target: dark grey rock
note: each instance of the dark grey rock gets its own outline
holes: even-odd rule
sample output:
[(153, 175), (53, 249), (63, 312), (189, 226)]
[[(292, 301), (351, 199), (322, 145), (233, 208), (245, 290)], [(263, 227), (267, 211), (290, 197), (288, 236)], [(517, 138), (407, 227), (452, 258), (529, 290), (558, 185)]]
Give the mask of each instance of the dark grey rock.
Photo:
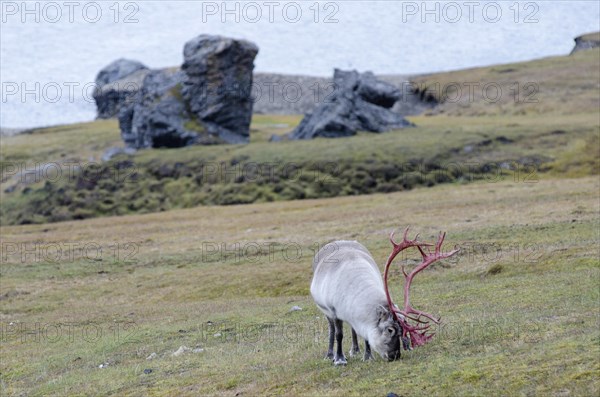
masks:
[(121, 108), (127, 105), (127, 102), (131, 101), (138, 90), (148, 68), (140, 62), (121, 58), (112, 62), (101, 70), (96, 77), (95, 83), (96, 85), (93, 93), (93, 97), (97, 106), (97, 118), (103, 119), (110, 118), (117, 116)]
[(575, 42), (575, 46), (570, 54), (573, 54), (580, 51), (600, 47), (600, 32), (592, 33), (576, 37), (574, 40)]
[(102, 69), (100, 71), (97, 75), (95, 83), (100, 87), (110, 83), (124, 78), (139, 70), (148, 69), (145, 65), (140, 62), (121, 58), (114, 61)]
[[(253, 112), (257, 114), (279, 114), (290, 115), (311, 113), (318, 106), (325, 102), (330, 102), (335, 90), (333, 79), (331, 78), (297, 75), (288, 75), (269, 73), (255, 73), (253, 77), (252, 97), (254, 101)], [(416, 84), (410, 82), (411, 75), (375, 75), (375, 79), (391, 84), (401, 93), (400, 98), (394, 104), (391, 110), (404, 116), (411, 115), (417, 115), (436, 106), (436, 102), (429, 97), (424, 97), (420, 92)]]
[(97, 111), (97, 118), (102, 119), (106, 119), (116, 117), (119, 115), (120, 110), (128, 106), (136, 101), (144, 79), (151, 70), (143, 69), (135, 72), (119, 80), (114, 81), (94, 90), (93, 96), (96, 103)]
[(249, 143), (249, 129), (252, 113), (252, 101), (250, 95), (252, 80), (253, 61), (259, 49), (254, 44), (241, 40), (235, 40), (218, 36), (201, 35), (187, 43), (184, 48), (184, 63), (181, 68), (174, 68), (150, 71), (144, 78), (140, 90), (136, 95), (134, 103), (120, 110), (119, 119), (122, 137), (128, 147), (136, 148), (179, 147), (195, 144)]
[(358, 131), (382, 132), (407, 127), (413, 125), (401, 115), (390, 110), (393, 106), (402, 96), (401, 91), (389, 84), (379, 80), (370, 72), (360, 74), (356, 71), (344, 71), (336, 69), (334, 73), (335, 90), (328, 101), (316, 107), (312, 113), (307, 113), (301, 123), (290, 135), (290, 139), (311, 139), (317, 137), (335, 138), (354, 135)]
[(150, 71), (143, 82), (138, 101), (129, 107), (122, 110), (119, 117), (122, 138), (128, 147), (137, 148), (180, 147), (196, 143), (200, 133), (204, 132), (203, 128), (192, 120), (179, 93), (181, 83), (185, 76), (181, 70), (175, 69), (164, 69)]
[(423, 91), (423, 87), (411, 81), (412, 76), (392, 75), (378, 75), (376, 78), (391, 84), (397, 88), (401, 93), (400, 99), (396, 101), (391, 110), (396, 113), (403, 115), (403, 116), (418, 115), (439, 105), (433, 96)]
[(181, 69), (186, 73), (187, 78), (183, 83), (181, 93), (189, 107), (190, 111), (201, 121), (210, 132), (216, 134), (227, 143), (249, 143), (249, 127), (252, 115), (253, 103), (250, 93), (252, 84), (253, 63), (258, 51), (258, 47), (249, 41), (232, 39), (218, 36), (201, 35), (186, 43), (184, 47), (184, 62)]
[(360, 75), (360, 82), (355, 82), (350, 79), (345, 79), (352, 82), (353, 86), (348, 88), (354, 88), (354, 83), (358, 88), (357, 94), (365, 101), (380, 107), (388, 109), (392, 107), (401, 97), (401, 92), (396, 87), (392, 85), (377, 79), (375, 77), (372, 73), (367, 72)]

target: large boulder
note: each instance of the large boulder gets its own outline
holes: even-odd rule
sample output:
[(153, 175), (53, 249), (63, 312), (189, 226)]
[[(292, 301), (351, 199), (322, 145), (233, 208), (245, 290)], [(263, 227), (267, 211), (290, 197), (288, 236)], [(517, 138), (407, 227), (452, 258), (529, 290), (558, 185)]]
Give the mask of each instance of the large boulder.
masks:
[(119, 117), (121, 134), (127, 146), (135, 148), (162, 147), (179, 147), (194, 144), (249, 143), (249, 129), (252, 113), (252, 99), (250, 93), (252, 82), (253, 62), (258, 50), (257, 46), (250, 42), (217, 36), (201, 35), (190, 41), (184, 46), (184, 63), (181, 68), (175, 68), (151, 71), (144, 77), (141, 89), (134, 103), (122, 110)]
[[(252, 96), (254, 100), (253, 110), (254, 114), (278, 114), (291, 115), (311, 113), (320, 103), (330, 101), (330, 97), (334, 90), (333, 78), (296, 75), (290, 75), (267, 73), (255, 73), (253, 77)], [(401, 99), (396, 101), (391, 110), (404, 116), (420, 114), (435, 107), (436, 102), (433, 97), (424, 95), (418, 91), (417, 86), (409, 81), (411, 76), (405, 75), (375, 75), (375, 79), (391, 84), (401, 92)]]
[(101, 87), (96, 86), (93, 95), (97, 109), (97, 118), (102, 119), (117, 117), (122, 109), (127, 107), (136, 100), (144, 79), (150, 71), (149, 69), (141, 69), (121, 79), (108, 83)]
[(97, 118), (103, 119), (116, 117), (121, 109), (134, 99), (141, 86), (143, 79), (149, 70), (146, 66), (137, 61), (125, 59), (117, 59), (99, 71), (96, 77), (93, 97), (97, 106)]
[(249, 127), (252, 115), (253, 103), (251, 95), (251, 89), (253, 76), (254, 60), (258, 52), (258, 47), (249, 41), (241, 40), (235, 40), (218, 36), (200, 35), (184, 45), (184, 62), (181, 69), (187, 74), (187, 79), (183, 83), (181, 93), (191, 112), (210, 130), (216, 133), (224, 140), (229, 143), (243, 143), (249, 141)]
[(329, 96), (329, 100), (316, 107), (312, 113), (307, 113), (297, 128), (289, 134), (290, 139), (310, 139), (318, 137), (334, 138), (354, 135), (357, 131), (382, 132), (412, 126), (403, 116), (390, 110), (403, 94), (393, 85), (377, 79), (370, 71), (361, 74), (356, 71), (344, 71), (336, 69), (334, 73), (335, 92)]
[(97, 86), (102, 86), (124, 78), (139, 70), (148, 69), (145, 65), (138, 61), (120, 58), (114, 61), (102, 69), (100, 71), (97, 75), (95, 82)]
[(121, 135), (127, 147), (133, 148), (168, 147), (180, 147), (197, 143), (199, 134), (205, 132), (201, 125), (194, 123), (181, 98), (180, 90), (181, 82), (185, 77), (184, 73), (175, 67), (171, 69), (155, 70), (150, 71), (144, 79), (137, 101), (130, 106), (122, 110), (119, 116)]

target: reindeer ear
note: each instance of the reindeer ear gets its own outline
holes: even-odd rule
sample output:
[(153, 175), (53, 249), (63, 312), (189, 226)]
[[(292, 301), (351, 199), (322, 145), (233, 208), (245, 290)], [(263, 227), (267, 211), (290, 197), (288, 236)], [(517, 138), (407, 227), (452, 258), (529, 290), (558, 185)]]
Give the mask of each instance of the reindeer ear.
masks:
[(378, 323), (384, 321), (388, 319), (390, 315), (389, 309), (386, 307), (382, 305), (379, 305), (376, 310), (377, 310)]

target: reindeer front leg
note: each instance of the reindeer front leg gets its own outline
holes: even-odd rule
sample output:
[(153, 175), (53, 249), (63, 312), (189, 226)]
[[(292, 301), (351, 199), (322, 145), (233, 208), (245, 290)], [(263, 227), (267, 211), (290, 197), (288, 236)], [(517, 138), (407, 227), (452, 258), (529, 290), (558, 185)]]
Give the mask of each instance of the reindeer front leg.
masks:
[(365, 351), (363, 359), (363, 361), (366, 361), (373, 360), (373, 356), (371, 350), (369, 342), (366, 339), (365, 341)]
[(356, 333), (354, 329), (352, 327), (352, 347), (349, 353), (350, 356), (353, 357), (356, 355), (360, 353), (360, 348), (358, 342), (358, 338)]
[(334, 358), (334, 365), (346, 365), (347, 361), (344, 355), (342, 346), (343, 334), (343, 321), (336, 318), (335, 323), (335, 333), (337, 344), (337, 349), (336, 354)]

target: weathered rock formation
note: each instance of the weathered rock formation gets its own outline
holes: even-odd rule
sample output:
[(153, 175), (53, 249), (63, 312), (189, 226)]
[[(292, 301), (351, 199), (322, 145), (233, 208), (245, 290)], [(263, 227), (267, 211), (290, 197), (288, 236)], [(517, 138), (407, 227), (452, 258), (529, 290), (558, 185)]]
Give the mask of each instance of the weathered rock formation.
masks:
[(144, 79), (136, 101), (122, 110), (119, 116), (121, 135), (127, 147), (135, 148), (166, 147), (180, 147), (196, 143), (198, 138), (197, 132), (205, 132), (200, 125), (192, 122), (192, 117), (186, 109), (180, 93), (181, 80), (185, 77), (182, 71), (178, 69), (151, 70)]
[(600, 47), (600, 32), (594, 32), (596, 33), (591, 33), (580, 36), (575, 38), (575, 46), (571, 52), (571, 54), (584, 50)]
[[(271, 73), (254, 73), (251, 94), (253, 102), (253, 113), (262, 114), (281, 114), (285, 115), (302, 114), (310, 112), (321, 103), (330, 99), (330, 95), (334, 92), (333, 78), (298, 75), (290, 75)], [(134, 101), (146, 75), (151, 71), (148, 69), (142, 69), (123, 78), (103, 86), (96, 101), (98, 106), (98, 118), (104, 118), (117, 117), (120, 108)], [(404, 116), (419, 114), (433, 107), (433, 103), (425, 101), (411, 91), (412, 87), (408, 76), (398, 75), (375, 75), (376, 78), (393, 85), (401, 91), (403, 95), (401, 100), (397, 101), (391, 110)]]
[[(332, 78), (297, 75), (288, 75), (269, 73), (254, 73), (252, 95), (254, 101), (253, 112), (260, 114), (303, 114), (311, 112), (319, 105), (330, 100), (335, 88)], [(409, 81), (412, 76), (402, 75), (375, 75), (376, 79), (389, 83), (398, 89), (401, 93), (401, 99), (396, 102), (391, 110), (404, 116), (420, 114), (425, 111), (435, 107), (436, 103), (428, 98), (423, 98), (421, 94), (415, 91), (417, 87)]]
[(185, 44), (183, 70), (187, 76), (182, 85), (181, 94), (189, 110), (205, 127), (211, 135), (216, 135), (227, 143), (243, 143), (249, 141), (249, 127), (252, 115), (253, 103), (250, 93), (252, 84), (254, 60), (258, 52), (258, 47), (249, 41), (232, 39), (215, 36), (201, 35)]
[(146, 66), (137, 61), (125, 59), (119, 59), (104, 67), (98, 74), (95, 81), (96, 86), (93, 93), (93, 97), (96, 103), (97, 109), (97, 118), (104, 119), (115, 117), (119, 114), (120, 109), (126, 106), (128, 102), (132, 101), (140, 88), (143, 80), (149, 70)]
[(407, 127), (413, 125), (401, 115), (390, 110), (402, 96), (402, 92), (392, 85), (377, 79), (370, 71), (360, 74), (356, 71), (344, 71), (337, 69), (334, 72), (335, 91), (329, 96), (329, 100), (317, 106), (312, 113), (307, 113), (297, 128), (289, 134), (289, 139), (310, 139), (318, 137), (334, 138), (354, 135), (358, 131), (382, 132)]
[(132, 148), (167, 147), (179, 147), (194, 144), (245, 143), (249, 142), (249, 129), (252, 113), (252, 99), (250, 93), (252, 81), (253, 61), (258, 52), (257, 46), (250, 42), (217, 36), (201, 35), (186, 43), (184, 50), (184, 62), (183, 67), (149, 71), (144, 78), (141, 87), (132, 104), (121, 110), (119, 117), (121, 134), (127, 146)]

